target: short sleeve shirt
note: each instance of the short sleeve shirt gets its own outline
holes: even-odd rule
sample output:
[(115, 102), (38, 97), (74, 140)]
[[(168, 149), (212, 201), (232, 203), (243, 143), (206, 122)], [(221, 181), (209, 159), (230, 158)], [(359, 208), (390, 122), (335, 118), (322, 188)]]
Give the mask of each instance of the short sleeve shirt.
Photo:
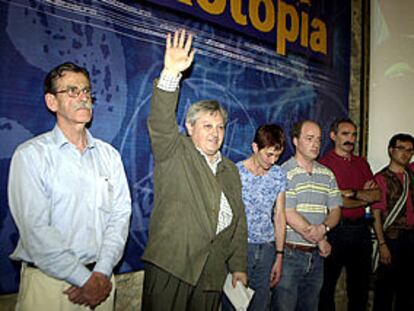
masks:
[[(286, 200), (286, 209), (294, 209), (306, 219), (311, 224), (320, 224), (324, 221), (326, 216), (330, 209), (337, 207), (342, 205), (342, 198), (336, 182), (335, 176), (331, 170), (315, 161), (311, 174), (297, 164), (297, 160), (293, 157), (282, 165), (287, 175)], [(290, 243), (312, 246), (315, 246), (304, 239), (300, 234), (295, 231), (288, 225), (287, 230), (286, 241)]]

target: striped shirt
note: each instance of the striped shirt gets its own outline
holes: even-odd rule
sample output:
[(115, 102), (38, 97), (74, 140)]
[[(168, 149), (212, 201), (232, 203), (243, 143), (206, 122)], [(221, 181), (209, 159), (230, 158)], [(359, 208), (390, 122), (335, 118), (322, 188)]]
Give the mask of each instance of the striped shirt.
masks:
[[(298, 165), (297, 160), (293, 157), (282, 165), (287, 174), (286, 203), (286, 209), (294, 208), (299, 213), (311, 224), (321, 224), (324, 220), (330, 209), (340, 206), (342, 202), (341, 194), (338, 188), (335, 177), (331, 170), (315, 161), (313, 164), (312, 172), (310, 173)], [(300, 234), (295, 231), (288, 225), (287, 228), (286, 242), (310, 246), (316, 246), (305, 240)]]

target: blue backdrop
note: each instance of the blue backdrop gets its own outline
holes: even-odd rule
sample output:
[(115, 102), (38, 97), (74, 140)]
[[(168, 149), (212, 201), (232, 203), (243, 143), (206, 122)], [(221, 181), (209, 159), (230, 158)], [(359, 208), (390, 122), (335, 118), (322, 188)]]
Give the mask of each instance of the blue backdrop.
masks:
[[(117, 269), (120, 273), (142, 269), (140, 257), (146, 244), (148, 223), (153, 202), (152, 171), (153, 164), (146, 124), (153, 79), (157, 77), (162, 67), (165, 37), (166, 33), (184, 27), (195, 34), (194, 45), (197, 51), (193, 68), (183, 84), (177, 119), (183, 131), (184, 122), (182, 116), (190, 103), (201, 99), (210, 98), (219, 100), (230, 113), (223, 149), (225, 155), (236, 161), (248, 156), (253, 135), (258, 125), (271, 122), (280, 124), (288, 132), (293, 123), (305, 117), (320, 121), (324, 131), (323, 152), (329, 147), (327, 133), (329, 125), (335, 118), (347, 115), (348, 109), (350, 30), (350, 1), (318, 1), (316, 9), (328, 24), (328, 54), (322, 59), (292, 47), (285, 57), (276, 53), (274, 43), (246, 35), (239, 29), (232, 30), (221, 23), (207, 21), (190, 11), (184, 13), (156, 4), (140, 1), (73, 1), (1, 0), (0, 5), (0, 55), (2, 62), (0, 74), (1, 91), (0, 98), (0, 294), (18, 291), (19, 264), (7, 259), (18, 241), (18, 233), (9, 212), (7, 198), (7, 183), (10, 158), (18, 144), (53, 127), (55, 118), (46, 110), (42, 92), (44, 75), (53, 67), (65, 61), (74, 61), (90, 70), (96, 102), (91, 130), (94, 135), (113, 144), (121, 153), (127, 173), (133, 200), (133, 210), (130, 233), (124, 257)], [(289, 141), (281, 162), (292, 154), (292, 146)]]

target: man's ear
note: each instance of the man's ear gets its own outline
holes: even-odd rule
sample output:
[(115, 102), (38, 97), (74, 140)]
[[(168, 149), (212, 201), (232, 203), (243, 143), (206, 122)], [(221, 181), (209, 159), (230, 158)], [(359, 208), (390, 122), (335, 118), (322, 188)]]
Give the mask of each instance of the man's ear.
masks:
[(394, 148), (391, 147), (389, 148), (388, 149), (388, 154), (391, 159), (392, 157), (392, 149)]
[(189, 136), (192, 136), (193, 130), (193, 126), (190, 122), (186, 122), (185, 124), (187, 132)]
[(58, 104), (56, 98), (53, 94), (49, 93), (45, 94), (45, 99), (46, 105), (49, 110), (53, 112), (56, 112), (58, 108)]
[(298, 138), (297, 137), (293, 137), (293, 140), (292, 141), (295, 147), (297, 147), (298, 143)]
[(330, 137), (332, 141), (335, 141), (336, 139), (336, 135), (334, 131), (331, 131), (330, 133)]
[(253, 142), (251, 146), (252, 146), (252, 149), (254, 153), (257, 153), (259, 150), (257, 143)]

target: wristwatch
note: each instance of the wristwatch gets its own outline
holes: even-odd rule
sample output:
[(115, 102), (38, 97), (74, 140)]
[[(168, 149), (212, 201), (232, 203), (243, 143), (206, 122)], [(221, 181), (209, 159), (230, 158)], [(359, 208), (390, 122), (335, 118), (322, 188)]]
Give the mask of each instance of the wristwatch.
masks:
[(330, 227), (325, 223), (323, 223), (323, 224), (325, 228), (325, 234), (326, 234), (330, 231)]
[(351, 199), (356, 200), (357, 200), (358, 190), (354, 189), (352, 191), (352, 195), (348, 197)]

